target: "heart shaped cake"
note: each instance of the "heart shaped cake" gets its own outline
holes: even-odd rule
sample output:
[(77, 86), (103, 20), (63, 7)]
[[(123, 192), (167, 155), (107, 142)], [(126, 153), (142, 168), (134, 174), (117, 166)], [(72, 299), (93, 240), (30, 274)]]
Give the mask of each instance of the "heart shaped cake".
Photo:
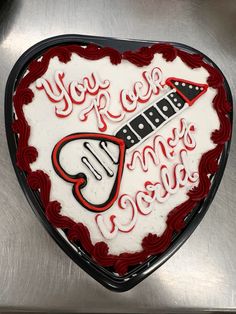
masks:
[(144, 264), (153, 256), (159, 256), (167, 251), (176, 236), (186, 227), (186, 218), (209, 193), (214, 175), (219, 171), (219, 160), (226, 143), (231, 137), (231, 124), (228, 114), (232, 108), (228, 100), (223, 76), (217, 68), (205, 60), (203, 55), (178, 48), (169, 43), (158, 43), (133, 51), (120, 52), (110, 47), (101, 47), (94, 44), (66, 43), (62, 44), (51, 46), (32, 58), (17, 81), (13, 95), (14, 119), (12, 127), (17, 139), (16, 165), (26, 175), (28, 185), (37, 195), (46, 219), (59, 232), (74, 251), (82, 250), (91, 261), (120, 278), (136, 267)]

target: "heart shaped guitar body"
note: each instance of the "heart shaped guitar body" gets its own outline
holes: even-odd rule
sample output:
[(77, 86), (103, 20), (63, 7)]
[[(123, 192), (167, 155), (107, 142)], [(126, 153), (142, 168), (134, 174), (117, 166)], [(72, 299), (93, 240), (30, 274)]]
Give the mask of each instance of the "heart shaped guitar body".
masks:
[[(55, 170), (64, 180), (73, 184), (73, 192), (77, 200), (87, 209), (96, 212), (100, 212), (105, 211), (112, 206), (118, 196), (121, 179), (124, 165), (125, 147), (124, 141), (116, 137), (107, 135), (88, 133), (90, 134), (79, 133), (67, 136), (57, 143), (52, 153), (52, 160)], [(75, 172), (70, 173), (64, 169), (68, 166), (73, 168), (73, 158), (74, 160)], [(68, 160), (69, 155), (70, 163), (65, 162), (64, 168), (62, 166), (60, 160)], [(91, 157), (96, 160), (97, 165), (93, 165), (90, 161)], [(93, 189), (98, 180), (100, 182), (96, 186), (96, 191)], [(93, 201), (86, 199), (91, 197), (93, 195), (94, 199)], [(81, 165), (80, 171), (78, 172), (79, 160)], [(101, 168), (100, 172), (96, 171), (96, 167)]]

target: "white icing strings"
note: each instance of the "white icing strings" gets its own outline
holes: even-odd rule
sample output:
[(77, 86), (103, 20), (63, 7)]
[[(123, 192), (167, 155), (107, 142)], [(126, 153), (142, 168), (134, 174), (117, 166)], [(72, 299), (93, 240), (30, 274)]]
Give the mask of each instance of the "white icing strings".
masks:
[(110, 150), (108, 149), (107, 144), (105, 141), (101, 141), (100, 144), (100, 146), (106, 153), (115, 165), (116, 164), (118, 163), (118, 159), (114, 156)]
[(89, 142), (85, 142), (84, 145), (85, 148), (91, 153), (104, 169), (106, 172), (108, 176), (112, 177), (114, 174), (114, 173), (109, 167), (103, 160), (101, 156), (97, 150), (95, 150), (95, 149)]
[(96, 179), (100, 181), (101, 179), (102, 181), (102, 177), (101, 175), (92, 165), (89, 161), (87, 157), (82, 157), (81, 160), (87, 167), (92, 173)]

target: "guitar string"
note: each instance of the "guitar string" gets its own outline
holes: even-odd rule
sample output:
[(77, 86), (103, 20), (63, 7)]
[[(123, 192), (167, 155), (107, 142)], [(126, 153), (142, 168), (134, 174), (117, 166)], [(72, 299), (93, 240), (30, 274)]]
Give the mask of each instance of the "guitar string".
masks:
[(87, 167), (92, 173), (96, 179), (100, 181), (102, 180), (102, 176), (101, 175), (93, 166), (90, 162), (87, 157), (83, 156), (81, 159), (81, 160)]
[(105, 151), (108, 156), (112, 161), (115, 165), (116, 164), (118, 163), (118, 159), (116, 158), (115, 157), (112, 153), (108, 148), (107, 146), (107, 142), (103, 141), (102, 140), (99, 144), (101, 148)]
[(108, 167), (102, 159), (101, 155), (99, 154), (89, 142), (85, 142), (84, 145), (85, 148), (91, 153), (104, 169), (109, 177), (110, 177), (114, 176), (114, 172)]

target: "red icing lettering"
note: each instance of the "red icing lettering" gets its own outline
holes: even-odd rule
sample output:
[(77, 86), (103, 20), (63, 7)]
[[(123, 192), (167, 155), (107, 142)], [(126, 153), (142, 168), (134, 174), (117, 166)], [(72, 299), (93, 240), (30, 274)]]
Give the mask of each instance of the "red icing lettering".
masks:
[(136, 150), (132, 153), (131, 160), (127, 164), (127, 168), (130, 170), (134, 170), (139, 163), (144, 172), (148, 172), (150, 161), (156, 165), (160, 164), (160, 155), (161, 153), (167, 158), (171, 160), (173, 157), (174, 149), (178, 144), (181, 140), (186, 150), (192, 151), (196, 146), (196, 142), (193, 134), (195, 130), (195, 126), (191, 123), (187, 124), (186, 119), (180, 119), (180, 128), (174, 128), (172, 131), (172, 136), (166, 141), (163, 137), (159, 135), (154, 138), (152, 146), (147, 145), (143, 148), (142, 152)]
[(81, 121), (86, 121), (90, 112), (94, 112), (96, 117), (98, 128), (101, 132), (105, 132), (107, 128), (107, 125), (105, 119), (106, 118), (111, 121), (117, 122), (123, 120), (124, 116), (123, 112), (117, 115), (112, 114), (109, 109), (110, 105), (110, 96), (108, 92), (106, 91), (101, 91), (97, 96), (85, 109), (80, 112), (79, 117)]
[(142, 75), (144, 80), (144, 83), (143, 83), (139, 81), (135, 83), (132, 91), (125, 89), (122, 90), (120, 94), (120, 99), (123, 109), (127, 112), (132, 112), (136, 110), (137, 108), (138, 103), (145, 103), (150, 99), (152, 95), (158, 95), (160, 90), (163, 89), (163, 85), (161, 84), (162, 80), (162, 71), (157, 67), (155, 67), (151, 72), (145, 71), (144, 71)]
[[(56, 71), (53, 84), (46, 79), (45, 78), (41, 78), (36, 81), (36, 88), (40, 90), (44, 90), (46, 94), (50, 101), (59, 105), (56, 108), (56, 115), (60, 117), (66, 117), (72, 112), (73, 108), (72, 104), (83, 104), (86, 99), (87, 94), (93, 96), (97, 95), (100, 90), (103, 90), (108, 88), (110, 84), (109, 80), (100, 81), (93, 72), (90, 78), (86, 77), (83, 78), (82, 83), (75, 81), (71, 81), (67, 89), (64, 82), (65, 73), (61, 71)], [(63, 109), (61, 107), (62, 103), (64, 103)]]

